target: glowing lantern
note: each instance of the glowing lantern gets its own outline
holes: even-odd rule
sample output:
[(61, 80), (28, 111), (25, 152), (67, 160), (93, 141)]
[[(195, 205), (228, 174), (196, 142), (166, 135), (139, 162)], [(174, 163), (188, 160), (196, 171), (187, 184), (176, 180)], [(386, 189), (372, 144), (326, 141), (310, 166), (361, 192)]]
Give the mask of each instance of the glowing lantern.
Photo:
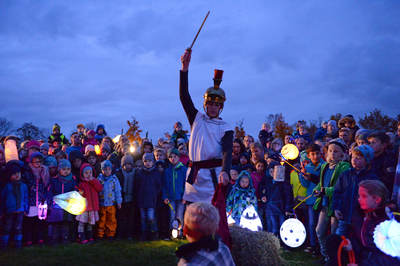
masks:
[(132, 144), (130, 147), (130, 153), (134, 153), (135, 152), (135, 148)]
[(283, 242), (288, 246), (294, 248), (301, 246), (304, 242), (306, 238), (306, 230), (303, 224), (298, 219), (294, 218), (289, 218), (281, 225), (280, 230), (280, 236)]
[(99, 145), (95, 145), (94, 148), (95, 148), (95, 152), (97, 155), (101, 155), (101, 150)]
[(230, 225), (235, 224), (235, 220), (232, 218), (231, 213), (230, 213), (225, 214), (227, 215), (227, 221), (228, 225)]
[(79, 215), (83, 213), (86, 209), (86, 199), (79, 194), (78, 192), (74, 191), (70, 192), (69, 192), (62, 194), (61, 194), (54, 196), (54, 202), (66, 211), (74, 215)]
[(249, 205), (242, 214), (240, 220), (240, 227), (250, 229), (248, 230), (255, 231), (262, 231), (263, 229), (262, 223), (254, 206), (253, 205)]
[(19, 160), (18, 155), (17, 142), (17, 138), (14, 136), (8, 136), (5, 140), (5, 158), (6, 162), (13, 160)]
[(118, 143), (121, 137), (121, 135), (117, 135), (117, 136), (113, 138), (113, 142), (116, 143)]
[(284, 158), (284, 159), (288, 160), (292, 160), (296, 159), (299, 155), (299, 151), (297, 147), (293, 144), (286, 144), (281, 150), (281, 154)]
[(384, 253), (393, 257), (400, 258), (400, 223), (395, 220), (396, 219), (392, 219), (383, 222), (376, 226), (373, 237), (374, 238), (374, 242), (379, 249)]

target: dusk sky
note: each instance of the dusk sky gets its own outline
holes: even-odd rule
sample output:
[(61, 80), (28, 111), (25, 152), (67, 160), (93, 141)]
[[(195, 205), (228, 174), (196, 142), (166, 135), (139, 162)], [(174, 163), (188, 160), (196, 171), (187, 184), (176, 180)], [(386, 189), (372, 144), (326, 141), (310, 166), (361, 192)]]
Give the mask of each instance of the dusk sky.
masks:
[(307, 0), (277, 1), (53, 1), (46, 0), (22, 1), (2, 0), (0, 4), (0, 84), (1, 100), (0, 117), (7, 117), (16, 127), (28, 121), (42, 128), (50, 128), (56, 121), (68, 137), (76, 124), (90, 122), (103, 123), (111, 136), (118, 134), (122, 128), (127, 129), (126, 120), (134, 116), (154, 141), (166, 131), (171, 132), (174, 122), (181, 121), (188, 130), (188, 123), (179, 99), (178, 85), (179, 81), (180, 56), (190, 44), (207, 11), (211, 13), (193, 49), (189, 78), (189, 89), (196, 107), (202, 111), (202, 96), (206, 88), (212, 85), (213, 70), (217, 68), (225, 70), (221, 86), (228, 95), (222, 117), (234, 127), (237, 120), (244, 119), (245, 129), (254, 136), (269, 113), (282, 113), (290, 124), (300, 119), (310, 120), (327, 119), (333, 113), (353, 114), (357, 119), (374, 108), (381, 109), (385, 114), (396, 116), (400, 111), (400, 1), (356, 1), (352, 0), (334, 1)]

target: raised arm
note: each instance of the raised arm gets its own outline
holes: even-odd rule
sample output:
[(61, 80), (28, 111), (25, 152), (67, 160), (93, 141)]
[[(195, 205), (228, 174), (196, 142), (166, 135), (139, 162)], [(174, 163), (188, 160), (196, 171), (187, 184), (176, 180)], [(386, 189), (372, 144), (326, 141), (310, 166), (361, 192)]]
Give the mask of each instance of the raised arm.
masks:
[(182, 67), (180, 71), (180, 89), (179, 87), (180, 98), (182, 105), (190, 123), (191, 127), (193, 123), (198, 111), (194, 106), (193, 102), (190, 96), (188, 89), (188, 70), (190, 62), (191, 56), (191, 50), (187, 49), (181, 57)]

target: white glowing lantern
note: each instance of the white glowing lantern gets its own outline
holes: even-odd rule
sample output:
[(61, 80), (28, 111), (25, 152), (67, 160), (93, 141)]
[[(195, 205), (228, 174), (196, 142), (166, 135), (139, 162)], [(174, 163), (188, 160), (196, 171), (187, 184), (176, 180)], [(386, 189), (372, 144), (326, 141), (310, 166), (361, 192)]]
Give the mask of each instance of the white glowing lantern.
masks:
[(130, 153), (134, 153), (135, 152), (135, 148), (132, 144), (130, 147)]
[(255, 231), (262, 231), (263, 229), (262, 223), (254, 206), (253, 205), (249, 205), (242, 214), (240, 220), (240, 224), (239, 222), (240, 227), (250, 229), (248, 230)]
[(177, 238), (178, 238), (179, 233), (178, 229), (174, 229), (176, 228), (172, 229), (172, 234), (171, 232), (172, 238), (176, 239)]
[(395, 220), (396, 219), (392, 219), (383, 222), (376, 226), (373, 237), (374, 238), (374, 242), (379, 249), (384, 253), (393, 257), (400, 258), (400, 223)]
[(117, 136), (113, 138), (113, 142), (116, 143), (118, 143), (121, 137), (121, 135), (117, 135)]
[[(179, 219), (174, 219), (172, 223), (172, 228), (171, 235), (173, 239), (174, 239), (178, 238), (181, 234), (182, 228), (182, 224)], [(172, 207), (171, 205), (170, 207)]]
[(38, 204), (38, 216), (39, 220), (45, 220), (47, 216), (47, 213), (48, 207), (46, 202), (42, 203), (44, 204)]
[(54, 196), (54, 202), (66, 211), (74, 215), (79, 215), (83, 213), (86, 209), (86, 199), (80, 195), (77, 191), (71, 191), (73, 192), (69, 192), (62, 194), (61, 194)]
[(5, 158), (6, 162), (13, 160), (19, 160), (18, 153), (16, 138), (17, 137), (11, 136), (10, 136), (6, 138), (5, 143)]
[(95, 152), (97, 155), (101, 155), (101, 150), (99, 145), (95, 145), (94, 148), (95, 148)]
[(299, 151), (297, 147), (293, 144), (287, 144), (283, 146), (281, 150), (281, 155), (287, 160), (292, 160), (296, 159), (299, 155)]
[(298, 219), (294, 218), (289, 218), (281, 225), (280, 230), (280, 236), (283, 242), (288, 246), (294, 248), (301, 246), (304, 242), (306, 238), (306, 230), (303, 224)]
[(228, 225), (232, 225), (235, 224), (235, 221), (232, 217), (230, 213), (226, 213), (227, 217), (227, 221)]

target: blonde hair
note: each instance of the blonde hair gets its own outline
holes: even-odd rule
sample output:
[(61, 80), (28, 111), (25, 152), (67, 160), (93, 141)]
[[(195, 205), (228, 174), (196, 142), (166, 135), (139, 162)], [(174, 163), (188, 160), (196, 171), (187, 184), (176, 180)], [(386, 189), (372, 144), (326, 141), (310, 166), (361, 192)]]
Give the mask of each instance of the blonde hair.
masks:
[(189, 228), (202, 234), (203, 236), (212, 235), (217, 231), (219, 223), (220, 218), (217, 209), (212, 205), (208, 203), (202, 202), (196, 202), (198, 203), (193, 203), (187, 206), (184, 218), (184, 224)]
[(372, 196), (376, 196), (381, 198), (382, 200), (380, 205), (382, 205), (386, 203), (389, 199), (389, 192), (385, 185), (380, 181), (378, 180), (364, 180), (359, 183), (359, 187), (362, 187), (367, 190), (367, 193)]

